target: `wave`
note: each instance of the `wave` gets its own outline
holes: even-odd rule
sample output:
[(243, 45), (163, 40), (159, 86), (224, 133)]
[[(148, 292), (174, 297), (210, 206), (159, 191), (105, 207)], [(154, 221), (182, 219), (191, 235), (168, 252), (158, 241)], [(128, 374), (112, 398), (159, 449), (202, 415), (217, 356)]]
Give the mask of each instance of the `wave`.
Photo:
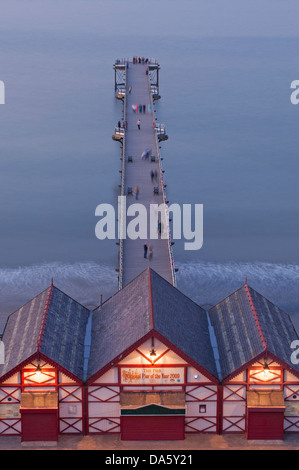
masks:
[[(299, 313), (299, 265), (293, 264), (275, 264), (259, 262), (248, 262), (244, 263), (236, 262), (225, 263), (201, 262), (187, 262), (185, 263), (175, 263), (179, 270), (177, 274), (177, 288), (200, 305), (206, 308), (213, 305), (243, 285), (246, 277), (248, 284), (281, 308), (291, 314)], [(56, 262), (15, 268), (0, 268), (0, 321), (6, 321), (7, 315), (17, 309), (49, 286), (53, 277), (54, 285), (86, 307), (93, 308), (99, 305), (101, 294), (105, 300), (115, 293), (118, 288), (117, 274), (113, 266), (89, 262), (65, 263)]]
[(299, 313), (299, 265), (295, 264), (280, 264), (261, 262), (232, 262), (224, 263), (200, 262), (198, 263), (189, 263), (175, 264), (179, 269), (177, 276), (177, 287), (200, 305), (211, 306), (226, 297), (244, 284), (246, 277), (249, 285), (278, 306), (289, 313)]
[(56, 262), (43, 264), (0, 269), (0, 315), (3, 321), (4, 316), (14, 311), (28, 301), (48, 287), (51, 283), (52, 276), (55, 286), (77, 301), (89, 308), (93, 308), (99, 305), (101, 295), (103, 295), (103, 301), (115, 293), (118, 287), (117, 280), (117, 273), (113, 267), (89, 262), (79, 262), (71, 264)]

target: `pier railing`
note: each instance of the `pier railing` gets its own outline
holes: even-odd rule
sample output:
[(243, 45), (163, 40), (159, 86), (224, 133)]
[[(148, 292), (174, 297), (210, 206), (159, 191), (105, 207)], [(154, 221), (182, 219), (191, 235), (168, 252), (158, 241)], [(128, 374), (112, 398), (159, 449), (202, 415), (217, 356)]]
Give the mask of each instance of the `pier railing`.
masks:
[(118, 136), (123, 139), (125, 136), (125, 129), (121, 127), (115, 127), (115, 129), (114, 133), (117, 137)]
[[(119, 218), (118, 222), (119, 230), (119, 268), (118, 277), (119, 291), (122, 287), (123, 283), (123, 239), (124, 237), (122, 231), (124, 229), (123, 222), (125, 220), (125, 216), (126, 208), (122, 201), (118, 208), (118, 212)], [(125, 196), (125, 185), (126, 153), (126, 133), (124, 128), (117, 128), (120, 134), (122, 134), (122, 155), (121, 178), (121, 196)], [(126, 102), (127, 96), (125, 92), (123, 99), (123, 120), (126, 121)], [(125, 85), (124, 89), (126, 90), (127, 76), (125, 71), (124, 78)], [(121, 201), (125, 200), (121, 197)]]
[[(176, 283), (176, 279), (175, 272), (174, 259), (172, 247), (171, 233), (169, 223), (169, 216), (168, 203), (166, 195), (164, 179), (164, 172), (162, 167), (161, 158), (158, 142), (157, 134), (160, 130), (165, 132), (165, 127), (161, 124), (155, 124), (155, 145), (156, 149), (155, 150), (158, 160), (159, 172), (160, 172), (161, 188), (165, 213), (165, 220), (167, 221), (168, 225), (166, 229), (168, 233), (168, 250), (171, 267), (172, 282), (175, 287)], [(153, 117), (154, 120), (153, 96), (152, 93), (149, 93), (150, 103), (152, 111)], [(151, 90), (150, 76), (148, 75), (149, 90)]]
[[(119, 58), (115, 60), (115, 64), (116, 66), (118, 65), (123, 66), (127, 64), (133, 63), (133, 62), (132, 58)], [(151, 65), (159, 66), (157, 59), (153, 58), (143, 58), (144, 60), (142, 63), (146, 64)], [(139, 57), (136, 58), (139, 59)]]
[[(170, 266), (172, 283), (175, 287), (176, 283), (174, 261), (169, 223), (169, 215), (168, 202), (166, 196), (164, 178), (158, 141), (161, 136), (166, 134), (165, 128), (163, 124), (155, 124), (154, 128), (155, 134), (155, 153), (157, 157), (157, 161), (159, 170), (161, 185), (161, 190), (165, 215), (165, 221), (167, 221), (167, 227), (164, 228), (167, 232), (168, 236), (167, 244)], [(122, 149), (121, 185), (121, 196), (125, 196), (126, 162), (126, 133), (124, 128), (116, 127), (115, 130), (115, 134), (121, 135)], [(116, 59), (115, 64), (120, 66), (124, 75), (123, 82), (121, 86), (123, 97), (123, 120), (126, 121), (127, 87), (127, 72), (126, 74), (127, 64), (131, 62), (128, 58)], [(123, 235), (120, 231), (118, 236), (119, 254), (119, 258), (118, 279), (119, 289), (123, 288), (124, 258), (124, 239)], [(126, 205), (121, 202), (118, 208), (118, 215), (119, 231), (124, 230), (123, 223), (125, 219)], [(150, 74), (148, 74), (149, 97), (154, 121), (154, 111), (153, 107), (154, 95), (152, 92), (152, 87)], [(156, 59), (147, 59), (149, 64), (159, 65)], [(125, 198), (121, 198), (122, 202)]]
[(164, 140), (167, 136), (166, 129), (164, 124), (155, 123), (155, 131), (157, 136), (160, 140)]

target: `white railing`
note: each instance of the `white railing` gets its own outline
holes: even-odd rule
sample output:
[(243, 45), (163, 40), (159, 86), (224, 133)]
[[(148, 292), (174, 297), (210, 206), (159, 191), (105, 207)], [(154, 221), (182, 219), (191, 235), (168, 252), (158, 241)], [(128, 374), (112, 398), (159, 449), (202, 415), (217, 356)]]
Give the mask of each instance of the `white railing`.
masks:
[(130, 59), (128, 58), (123, 58), (119, 59), (116, 59), (115, 61), (115, 65), (124, 65), (130, 62)]
[[(155, 123), (155, 145), (156, 149), (155, 149), (158, 160), (162, 192), (163, 201), (165, 213), (165, 220), (169, 223), (169, 219), (168, 200), (167, 202), (165, 187), (163, 174), (164, 174), (162, 167), (161, 159), (158, 141), (157, 136), (157, 128), (162, 129), (163, 127), (165, 133), (164, 125), (158, 124)], [(176, 285), (176, 281), (174, 261), (172, 246), (171, 233), (169, 224), (166, 228), (169, 234), (168, 239), (168, 249), (170, 265), (171, 269), (172, 281), (174, 286)], [(152, 93), (149, 93), (151, 109), (152, 109), (153, 121), (154, 123), (154, 119), (153, 98)], [(149, 89), (151, 89), (150, 77), (148, 76)]]
[(117, 98), (118, 96), (125, 97), (126, 91), (124, 87), (117, 87), (116, 94)]
[(115, 132), (114, 130), (115, 135), (119, 135), (123, 137), (125, 134), (125, 129), (121, 127), (115, 127)]
[[(124, 128), (118, 128), (120, 132), (121, 132), (123, 136), (122, 143), (122, 157), (121, 180), (121, 196), (125, 196), (125, 174), (126, 160), (125, 162), (126, 154), (126, 134)], [(119, 271), (118, 275), (119, 291), (122, 287), (123, 281), (123, 237), (119, 235)], [(119, 218), (118, 223), (121, 231), (123, 227), (123, 220), (125, 220), (124, 211), (126, 211), (126, 207), (121, 206), (119, 209)], [(126, 121), (126, 101), (127, 97), (125, 92), (124, 96), (123, 105), (123, 120)], [(124, 76), (125, 86), (125, 91), (126, 89), (127, 77), (125, 72)]]
[[(160, 133), (165, 133), (165, 127), (161, 124), (155, 124), (155, 149), (158, 160), (162, 194), (165, 213), (165, 220), (169, 222), (169, 214), (164, 182), (162, 165), (157, 136)], [(122, 146), (122, 159), (121, 182), (121, 196), (125, 196), (125, 188), (126, 146), (126, 134), (124, 129), (116, 127), (115, 131), (119, 131), (119, 133), (123, 135)], [(174, 261), (170, 231), (169, 225), (166, 229), (169, 235), (168, 240), (168, 249), (171, 272), (173, 285), (176, 285)], [(123, 238), (119, 236), (119, 291), (122, 287), (123, 281)], [(125, 90), (123, 103), (124, 111), (123, 119), (126, 121), (126, 88), (127, 78), (126, 71), (124, 77), (125, 85), (124, 90)], [(120, 220), (118, 221), (119, 227), (123, 227), (122, 222), (124, 219), (124, 211), (126, 211), (126, 207), (121, 206), (119, 213)], [(149, 93), (150, 97), (150, 102), (154, 122), (153, 98), (152, 93)], [(123, 64), (129, 62), (129, 59), (118, 59), (118, 64)], [(155, 59), (149, 59), (151, 64), (159, 64)], [(149, 91), (151, 88), (150, 77), (148, 76)]]
[[(115, 61), (115, 65), (120, 65), (122, 66), (128, 64), (133, 63), (133, 58), (117, 58)], [(148, 58), (140, 57), (142, 63), (145, 64), (151, 65), (155, 65), (159, 66), (157, 59), (153, 58)], [(137, 64), (139, 60), (139, 57), (137, 57)]]
[(155, 130), (157, 135), (166, 135), (166, 131), (165, 126), (164, 124), (155, 123)]

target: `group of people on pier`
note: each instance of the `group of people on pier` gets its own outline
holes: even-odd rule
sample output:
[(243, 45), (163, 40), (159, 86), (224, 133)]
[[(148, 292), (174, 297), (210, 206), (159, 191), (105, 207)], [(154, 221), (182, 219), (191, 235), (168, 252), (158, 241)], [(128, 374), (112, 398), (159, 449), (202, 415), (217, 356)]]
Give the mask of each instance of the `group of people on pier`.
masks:
[(136, 63), (142, 64), (146, 64), (150, 61), (149, 60), (148, 58), (140, 57), (136, 57), (138, 56), (134, 57), (133, 58), (133, 64), (138, 64)]

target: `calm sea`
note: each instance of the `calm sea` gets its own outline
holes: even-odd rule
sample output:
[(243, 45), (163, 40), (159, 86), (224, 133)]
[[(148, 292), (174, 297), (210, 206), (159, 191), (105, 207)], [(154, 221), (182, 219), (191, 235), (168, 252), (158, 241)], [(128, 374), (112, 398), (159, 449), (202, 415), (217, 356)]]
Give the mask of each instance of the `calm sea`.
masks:
[[(111, 139), (114, 126), (121, 116), (121, 104), (115, 99), (113, 63), (116, 58), (137, 55), (157, 58), (161, 64), (160, 91), (162, 98), (156, 105), (157, 119), (166, 125), (169, 140), (161, 145), (168, 200), (172, 203), (204, 204), (204, 246), (198, 252), (186, 252), (178, 240), (173, 250), (178, 271), (177, 287), (202, 305), (212, 305), (244, 283), (246, 275), (249, 284), (291, 314), (299, 313), (299, 262), (298, 239), (299, 108), (290, 103), (290, 83), (298, 77), (298, 39), (292, 32), (293, 19), (284, 29), (279, 22), (280, 2), (274, 2), (274, 13), (260, 6), (259, 21), (239, 9), (234, 1), (225, 2), (232, 8), (225, 9), (218, 1), (214, 10), (202, 1), (125, 2), (121, 1), (11, 1), (0, 1), (2, 13), (0, 35), (0, 78), (5, 83), (6, 103), (0, 107), (0, 269), (1, 319), (48, 286), (53, 275), (55, 285), (87, 306), (98, 305), (101, 293), (106, 298), (116, 291), (118, 248), (113, 241), (101, 242), (95, 238), (95, 207), (102, 202), (116, 204), (120, 180), (120, 146)], [(239, 19), (229, 15), (235, 5)]]

